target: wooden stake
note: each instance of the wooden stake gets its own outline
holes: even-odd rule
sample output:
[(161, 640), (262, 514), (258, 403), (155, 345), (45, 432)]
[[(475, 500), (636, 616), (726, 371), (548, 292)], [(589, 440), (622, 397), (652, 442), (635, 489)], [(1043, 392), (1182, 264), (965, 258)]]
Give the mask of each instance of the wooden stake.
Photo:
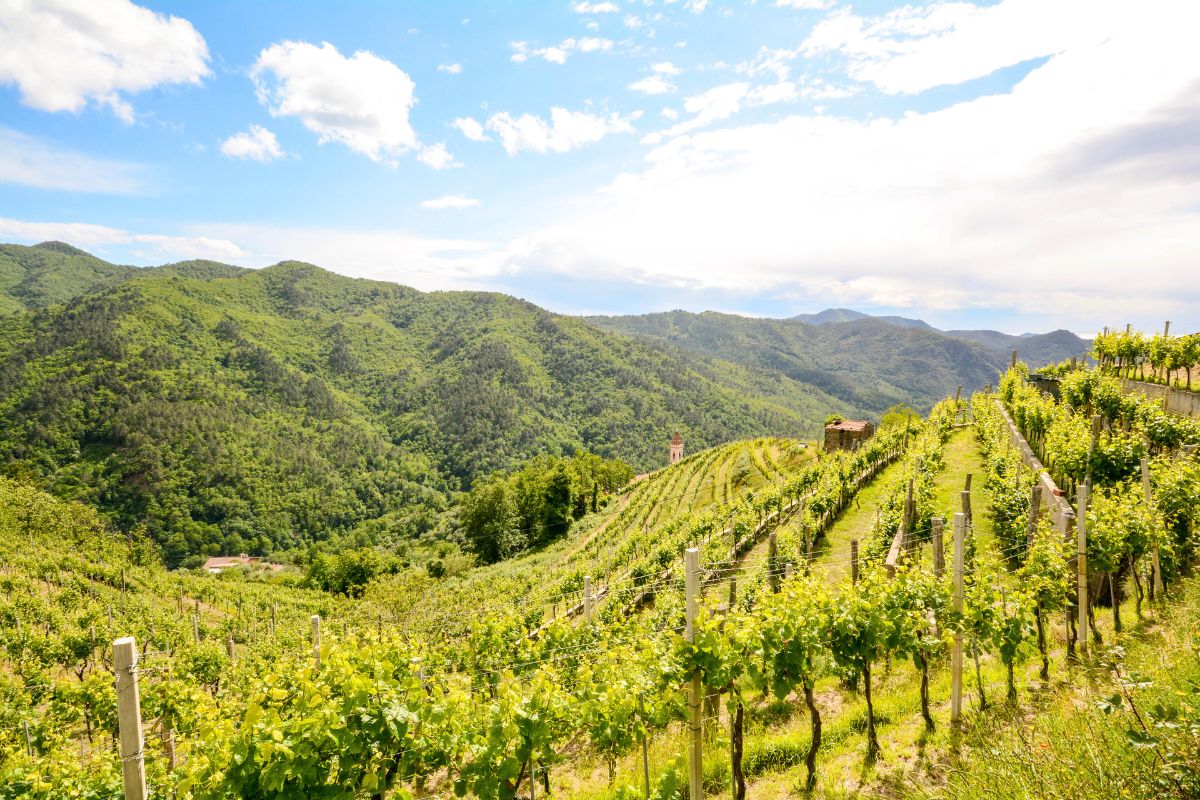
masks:
[(200, 641), (199, 622), (199, 616), (198, 611), (195, 611), (192, 618), (194, 641), (198, 645)]
[[(1152, 583), (1155, 597), (1161, 599), (1163, 595), (1163, 584), (1161, 575), (1159, 543), (1155, 542), (1151, 551), (1153, 578)], [(1142, 457), (1140, 463), (1143, 488), (1147, 506), (1153, 507), (1153, 496), (1148, 461), (1147, 457)]]
[(311, 615), (312, 638), (314, 665), (315, 669), (319, 670), (321, 658), (320, 653), (320, 627), (321, 619), (319, 615)]
[[(689, 800), (704, 800), (703, 782), (702, 751), (703, 741), (702, 718), (702, 688), (700, 675), (698, 671), (693, 673), (688, 701), (690, 716)], [(698, 615), (700, 595), (699, 574), (700, 552), (698, 548), (689, 548), (685, 553), (686, 617), (685, 639), (693, 643), (695, 636), (695, 626)]]
[(1088, 617), (1087, 613), (1089, 597), (1088, 586), (1087, 557), (1087, 507), (1089, 499), (1089, 485), (1085, 482), (1078, 487), (1077, 498), (1077, 601), (1078, 607), (1077, 636), (1077, 648), (1081, 658), (1085, 658), (1088, 650)]
[(231, 665), (236, 665), (236, 654), (234, 638), (231, 633), (227, 638), (226, 644), (227, 646), (227, 652)]
[(165, 739), (165, 746), (168, 758), (168, 771), (174, 771), (176, 767), (175, 736), (175, 731), (173, 728), (168, 730)]
[(27, 753), (28, 757), (32, 758), (34, 754), (31, 736), (29, 728), (29, 724), (27, 720), (23, 720), (24, 735), (27, 748)]
[(1033, 547), (1034, 537), (1038, 524), (1040, 514), (1041, 502), (1041, 486), (1035, 483), (1031, 491), (1031, 502), (1027, 527), (1027, 555), (1029, 549)]
[[(964, 583), (964, 543), (966, 524), (966, 516), (960, 512), (954, 515), (953, 546), (953, 587), (952, 606), (956, 615), (961, 615), (963, 607)], [(951, 706), (951, 724), (958, 725), (961, 718), (962, 691), (963, 639), (961, 631), (957, 631), (954, 636), (951, 657), (952, 681)]]
[(777, 573), (778, 553), (776, 532), (772, 531), (768, 537), (768, 582), (772, 592), (778, 593), (780, 586), (779, 577)]
[(944, 560), (943, 527), (944, 522), (942, 518), (936, 517), (931, 520), (931, 528), (934, 573), (936, 578), (943, 578), (945, 567)]
[(594, 603), (594, 598), (591, 586), (591, 576), (584, 576), (583, 601), (583, 608), (585, 620), (590, 622), (592, 618)]
[(856, 585), (858, 580), (859, 574), (858, 539), (852, 539), (850, 545), (850, 555), (851, 571), (852, 585)]
[[(643, 730), (641, 738), (642, 761), (644, 786), (645, 800), (649, 800), (650, 796), (650, 784), (647, 736), (643, 725)], [(643, 721), (645, 720), (644, 697), (642, 693), (638, 694), (638, 711)]]
[(138, 684), (138, 655), (134, 637), (125, 637), (113, 641), (114, 670), (116, 674), (116, 687), (120, 741), (119, 753), (121, 757), (125, 796), (126, 800), (146, 800), (148, 796), (143, 755), (144, 744)]

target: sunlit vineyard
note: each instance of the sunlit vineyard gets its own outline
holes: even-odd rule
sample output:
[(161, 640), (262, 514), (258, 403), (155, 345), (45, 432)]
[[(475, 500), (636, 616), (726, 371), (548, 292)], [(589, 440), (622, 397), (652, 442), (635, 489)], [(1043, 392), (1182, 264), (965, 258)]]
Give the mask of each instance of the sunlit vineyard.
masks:
[[(1075, 592), (1072, 543), (1046, 521), (1029, 523), (1032, 474), (1020, 465), (999, 418), (1001, 401), (1057, 472), (1078, 480), (1094, 479), (1095, 501), (1087, 510), (1090, 605), (1099, 605), (1101, 580), (1151, 582), (1149, 552), (1161, 554), (1161, 580), (1172, 595), (1183, 591), (1185, 566), (1195, 559), (1195, 497), (1200, 496), (1200, 467), (1179, 448), (1197, 441), (1196, 423), (1161, 420), (1128, 399), (1106, 406), (1103, 379), (1081, 371), (1058, 404), (1031, 390), (1020, 367), (1002, 380), (999, 394), (939, 403), (925, 422), (885, 429), (855, 451), (826, 454), (787, 440), (754, 440), (704, 451), (637, 481), (560, 542), (540, 552), (440, 580), (413, 572), (377, 581), (359, 601), (247, 578), (167, 572), (144, 541), (110, 530), (93, 512), (8, 481), (0, 483), (3, 570), (0, 797), (122, 797), (110, 645), (120, 635), (137, 640), (146, 771), (155, 796), (373, 798), (450, 794), (500, 800), (537, 793), (568, 797), (674, 797), (687, 786), (688, 734), (698, 719), (704, 732), (704, 786), (715, 793), (784, 771), (802, 788), (843, 780), (833, 767), (856, 751), (885, 763), (898, 757), (890, 731), (909, 717), (931, 737), (947, 727), (948, 654), (960, 636), (976, 715), (999, 703), (1020, 703), (1030, 663), (1043, 690), (1068, 671), (1053, 660), (1060, 644), (1078, 661), (1082, 642), (1071, 622)], [(939, 563), (952, 564), (953, 507), (938, 507), (932, 485), (947, 476), (946, 441), (966, 427), (978, 442), (992, 504), (972, 512), (992, 518), (997, 536), (983, 541), (964, 515), (957, 519), (963, 543), (961, 612), (955, 604), (952, 569), (935, 570), (930, 540), (935, 517), (947, 521)], [(830, 551), (808, 564), (808, 547), (888, 465), (894, 465), (878, 505), (874, 530), (862, 545), (857, 582), (824, 569), (848, 554)], [(890, 577), (883, 560), (900, 525), (912, 535), (912, 548)], [(686, 613), (684, 554), (697, 547), (695, 615)], [(1145, 735), (1163, 752), (1182, 753), (1181, 729), (1165, 726)], [(1108, 421), (1099, 442), (1073, 420), (1098, 410)], [(1088, 619), (1096, 649), (1120, 630), (1093, 615)], [(1143, 497), (1138, 457), (1149, 455), (1150, 498)], [(1068, 459), (1083, 439), (1088, 457), (1081, 471)], [(1188, 796), (1169, 783), (1156, 796)], [(1124, 456), (1126, 439), (1150, 442)], [(312, 615), (319, 616), (320, 645), (314, 649)], [(903, 519), (910, 482), (914, 505)]]

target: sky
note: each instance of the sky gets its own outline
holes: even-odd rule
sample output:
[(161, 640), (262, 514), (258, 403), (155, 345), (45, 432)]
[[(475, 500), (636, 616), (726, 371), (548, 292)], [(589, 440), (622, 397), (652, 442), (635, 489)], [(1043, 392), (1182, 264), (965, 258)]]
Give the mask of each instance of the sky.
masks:
[(0, 0), (0, 242), (66, 241), (114, 262), (147, 265), (203, 257), (256, 268), (295, 258), (347, 275), (399, 282), (424, 290), (483, 289), (506, 291), (561, 313), (641, 313), (679, 308), (779, 317), (835, 306), (918, 317), (942, 328), (993, 328), (1013, 333), (1067, 328), (1087, 335), (1106, 325), (1200, 330), (1200, 5), (1196, 0), (1011, 0), (904, 4), (829, 0), (618, 0), (551, 2), (158, 2), (119, 0)]

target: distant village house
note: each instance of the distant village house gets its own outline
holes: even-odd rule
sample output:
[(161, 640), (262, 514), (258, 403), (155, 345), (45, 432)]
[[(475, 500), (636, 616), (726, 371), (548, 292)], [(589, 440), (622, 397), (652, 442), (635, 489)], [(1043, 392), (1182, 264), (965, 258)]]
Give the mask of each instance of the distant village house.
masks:
[(207, 558), (202, 569), (211, 574), (218, 574), (227, 569), (242, 566), (251, 566), (266, 570), (277, 571), (283, 569), (282, 565), (266, 561), (259, 557), (254, 557), (243, 553), (237, 556), (224, 556)]
[(833, 452), (837, 450), (853, 450), (863, 441), (873, 435), (875, 428), (873, 424), (865, 420), (838, 420), (831, 422), (825, 426), (825, 433), (824, 448), (826, 452)]

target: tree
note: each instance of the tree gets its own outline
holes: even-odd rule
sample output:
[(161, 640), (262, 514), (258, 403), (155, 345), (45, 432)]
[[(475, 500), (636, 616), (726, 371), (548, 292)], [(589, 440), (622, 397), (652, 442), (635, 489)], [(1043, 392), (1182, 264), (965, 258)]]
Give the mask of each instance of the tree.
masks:
[(507, 557), (523, 548), (525, 541), (525, 535), (519, 530), (517, 508), (507, 481), (500, 477), (494, 477), (478, 483), (463, 499), (459, 507), (459, 518), (475, 552), (484, 561), (490, 563)]

